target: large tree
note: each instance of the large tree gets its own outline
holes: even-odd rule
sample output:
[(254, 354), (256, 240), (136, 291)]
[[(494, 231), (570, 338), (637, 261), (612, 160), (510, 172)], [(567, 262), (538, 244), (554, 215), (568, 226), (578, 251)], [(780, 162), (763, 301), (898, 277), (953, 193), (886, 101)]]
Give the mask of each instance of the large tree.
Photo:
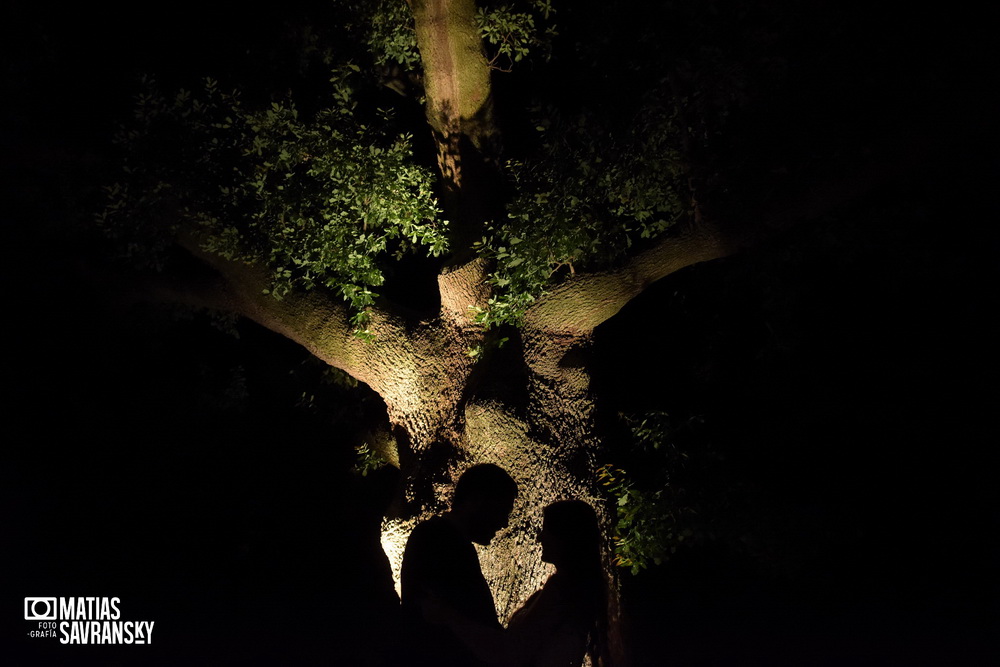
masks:
[[(605, 510), (598, 471), (605, 442), (588, 363), (596, 329), (663, 277), (756, 244), (791, 224), (816, 218), (871, 188), (888, 169), (859, 169), (853, 155), (830, 157), (842, 134), (805, 151), (792, 140), (765, 156), (745, 127), (758, 128), (775, 107), (760, 101), (763, 90), (788, 105), (788, 83), (799, 84), (783, 51), (810, 37), (787, 32), (813, 25), (780, 3), (678, 3), (666, 9), (555, 8), (542, 1), (509, 6), (464, 0), (387, 0), (372, 7), (343, 4), (346, 33), (371, 51), (327, 52), (305, 39), (303, 51), (333, 67), (333, 99), (323, 104), (279, 98), (260, 108), (209, 80), (199, 93), (142, 94), (134, 123), (122, 131), (129, 176), (113, 188), (101, 222), (133, 258), (163, 269), (162, 276), (147, 286), (162, 297), (239, 314), (302, 345), (317, 358), (372, 388), (384, 401), (392, 431), (379, 441), (380, 453), (403, 471), (403, 485), (385, 523), (383, 543), (394, 560), (415, 520), (441, 509), (446, 487), (464, 467), (477, 462), (496, 462), (513, 473), (523, 491), (509, 530), (482, 557), (502, 617), (518, 606), (547, 576), (532, 538), (540, 507), (560, 497), (583, 497)], [(561, 41), (544, 30), (555, 18), (571, 39)]]

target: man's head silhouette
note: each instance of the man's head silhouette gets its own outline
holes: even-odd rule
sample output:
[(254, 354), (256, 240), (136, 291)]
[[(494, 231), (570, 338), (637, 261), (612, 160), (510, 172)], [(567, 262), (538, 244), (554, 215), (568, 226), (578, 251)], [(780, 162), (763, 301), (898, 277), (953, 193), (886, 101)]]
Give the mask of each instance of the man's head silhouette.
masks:
[(498, 531), (508, 526), (509, 516), (518, 493), (517, 485), (507, 472), (493, 464), (478, 464), (467, 469), (460, 477), (456, 485), (452, 501), (450, 514), (471, 541), (484, 545), (488, 545)]

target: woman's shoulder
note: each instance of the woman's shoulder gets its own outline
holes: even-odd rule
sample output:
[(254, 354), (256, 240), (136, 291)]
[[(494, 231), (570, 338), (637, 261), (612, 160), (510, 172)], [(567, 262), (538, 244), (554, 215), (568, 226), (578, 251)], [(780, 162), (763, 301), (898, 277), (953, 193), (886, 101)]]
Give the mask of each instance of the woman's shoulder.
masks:
[(543, 603), (547, 605), (556, 605), (569, 604), (575, 596), (574, 583), (571, 577), (568, 577), (557, 572), (551, 575), (539, 590), (534, 593), (529, 599), (525, 606)]
[(596, 592), (599, 582), (586, 577), (557, 572), (548, 579), (542, 590), (548, 590), (550, 595), (570, 600), (576, 603), (583, 599), (589, 599)]
[(593, 623), (592, 610), (583, 601), (589, 596), (581, 588), (581, 582), (574, 577), (560, 573), (555, 573), (537, 594), (545, 599), (545, 606), (551, 610), (553, 620), (548, 630), (548, 636), (532, 664), (537, 667), (547, 667), (551, 665), (580, 665), (583, 661), (588, 633)]
[(586, 609), (581, 607), (581, 602), (588, 597), (587, 593), (578, 589), (578, 583), (571, 577), (557, 573), (550, 576), (543, 586), (530, 597), (513, 616), (510, 622), (512, 626), (524, 621), (556, 625), (571, 622), (581, 615), (589, 615)]

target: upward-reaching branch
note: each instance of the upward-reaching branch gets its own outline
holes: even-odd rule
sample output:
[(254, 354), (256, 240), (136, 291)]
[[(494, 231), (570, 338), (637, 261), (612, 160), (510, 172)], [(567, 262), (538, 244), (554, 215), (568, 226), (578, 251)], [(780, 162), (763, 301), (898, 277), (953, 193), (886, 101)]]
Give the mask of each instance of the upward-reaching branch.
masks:
[(488, 275), (488, 261), (482, 258), (476, 258), (463, 264), (445, 267), (437, 278), (441, 302), (441, 313), (442, 317), (464, 327), (472, 323), (476, 310), (485, 308), (490, 294), (490, 287), (487, 281)]
[[(361, 381), (370, 383), (369, 368), (363, 361), (364, 342), (353, 335), (348, 305), (320, 290), (294, 290), (280, 300), (264, 291), (270, 285), (268, 273), (260, 267), (226, 259), (214, 253), (203, 251), (194, 238), (182, 238), (181, 242), (190, 252), (217, 272), (221, 277), (208, 305), (243, 315), (259, 324), (300, 344), (313, 354)], [(372, 307), (372, 314), (381, 327), (391, 326), (395, 318), (378, 307)]]
[(452, 248), (457, 251), (469, 246), (478, 237), (481, 224), (495, 216), (498, 205), (493, 192), (497, 186), (493, 167), (497, 131), (494, 119), (490, 68), (485, 56), (481, 36), (476, 21), (476, 5), (474, 0), (413, 0), (411, 4), (424, 75), (427, 120), (432, 130), (437, 148), (438, 165), (442, 178), (442, 201), (446, 216), (452, 223)]
[(413, 0), (412, 5), (416, 35), (424, 71), (427, 119), (434, 131), (442, 135), (463, 134), (477, 147), (494, 131), (493, 126), (490, 69), (483, 50), (482, 40), (475, 20), (476, 8), (474, 0)]
[[(301, 345), (315, 356), (366, 384), (384, 399), (391, 423), (405, 428), (414, 449), (428, 446), (452, 426), (465, 384), (463, 380), (471, 371), (474, 361), (463, 353), (481, 332), (444, 303), (442, 317), (420, 322), (410, 321), (384, 300), (369, 308), (368, 328), (374, 336), (372, 340), (363, 340), (354, 335), (349, 306), (321, 289), (293, 291), (280, 300), (264, 292), (269, 278), (259, 267), (231, 261), (199, 249), (192, 239), (187, 239), (187, 247), (220, 274), (210, 302), (203, 297), (202, 303), (238, 313)], [(467, 275), (460, 269), (443, 278), (442, 294), (454, 296), (448, 302), (460, 303), (466, 297), (475, 297), (478, 271)]]
[(589, 274), (578, 274), (553, 288), (537, 300), (525, 315), (525, 327), (532, 330), (568, 334), (588, 333), (615, 314), (653, 282), (691, 265), (731, 255), (759, 244), (772, 235), (817, 218), (824, 213), (854, 201), (908, 171), (907, 163), (893, 162), (859, 168), (844, 177), (817, 180), (785, 195), (780, 201), (753, 216), (758, 222), (746, 220), (730, 221), (725, 226), (712, 219), (703, 217), (666, 234), (651, 248), (635, 256), (619, 269)]
[(674, 233), (666, 235), (653, 247), (637, 255), (619, 269), (588, 274), (578, 274), (558, 285), (537, 300), (525, 314), (525, 328), (534, 330), (570, 334), (588, 333), (601, 323), (609, 319), (653, 282), (679, 270), (697, 263), (723, 257), (735, 251), (736, 247), (712, 225), (703, 221), (698, 224), (685, 225)]

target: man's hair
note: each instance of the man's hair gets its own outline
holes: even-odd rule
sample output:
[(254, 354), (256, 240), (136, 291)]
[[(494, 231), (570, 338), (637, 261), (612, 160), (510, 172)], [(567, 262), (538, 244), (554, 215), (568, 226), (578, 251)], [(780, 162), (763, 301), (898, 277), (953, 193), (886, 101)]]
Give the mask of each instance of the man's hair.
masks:
[(505, 470), (494, 464), (485, 463), (472, 466), (462, 473), (456, 484), (452, 501), (453, 505), (462, 504), (474, 499), (515, 499), (519, 491), (516, 483)]

